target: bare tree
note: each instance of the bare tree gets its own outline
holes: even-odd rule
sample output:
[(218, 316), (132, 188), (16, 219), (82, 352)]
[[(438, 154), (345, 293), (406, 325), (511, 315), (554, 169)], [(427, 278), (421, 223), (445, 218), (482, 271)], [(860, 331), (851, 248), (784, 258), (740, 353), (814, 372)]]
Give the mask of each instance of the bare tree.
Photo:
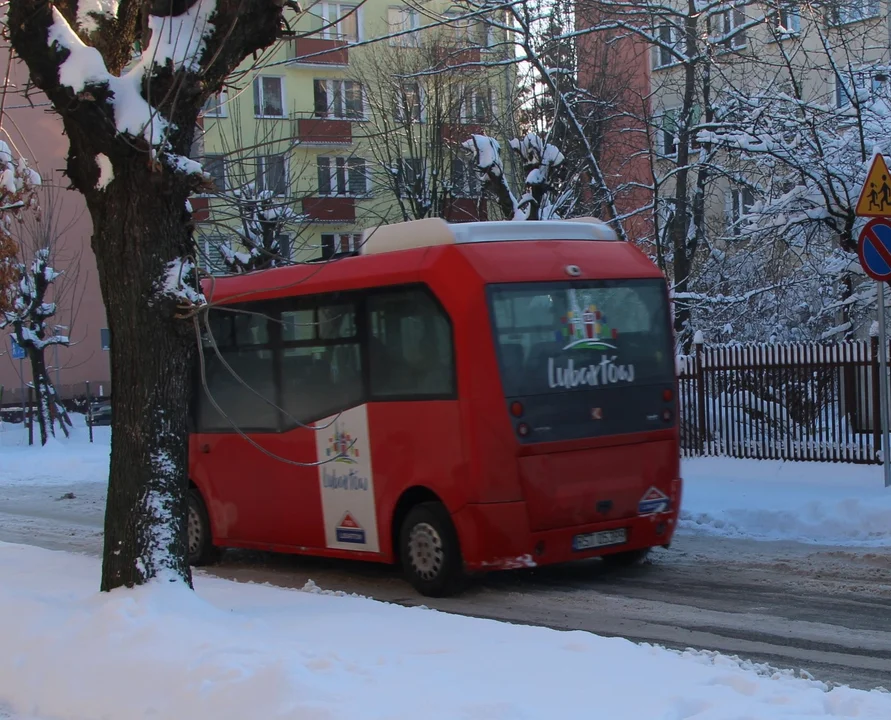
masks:
[[(8, 32), (13, 48), (29, 69), (31, 81), (49, 97), (70, 141), (67, 173), (74, 187), (84, 194), (94, 227), (93, 243), (111, 336), (114, 433), (105, 524), (102, 590), (137, 585), (164, 574), (192, 585), (186, 550), (187, 491), (187, 423), (198, 312), (204, 303), (195, 275), (195, 245), (186, 204), (188, 196), (206, 181), (199, 165), (188, 159), (199, 113), (206, 101), (247, 57), (271, 45), (287, 30), (282, 9), (297, 6), (286, 0), (188, 0), (165, 4), (124, 0), (117, 4), (83, 6), (76, 1), (9, 0)], [(142, 48), (134, 63), (133, 48)]]
[(16, 287), (18, 276), (18, 246), (12, 234), (15, 224), (22, 221), (23, 210), (34, 212), (39, 211), (37, 189), (41, 183), (41, 177), (32, 170), (24, 157), (15, 160), (11, 149), (5, 141), (0, 140), (0, 321), (4, 317), (3, 312), (11, 310), (17, 296)]
[[(80, 282), (80, 251), (68, 247), (68, 234), (78, 218), (64, 214), (59, 197), (60, 188), (54, 185), (51, 178), (45, 178), (39, 192), (42, 199), (40, 213), (27, 213), (13, 229), (20, 261), (14, 264), (15, 280), (13, 288), (13, 301), (8, 309), (0, 315), (0, 328), (10, 328), (17, 342), (27, 355), (32, 375), (32, 383), (37, 401), (37, 415), (41, 444), (45, 445), (50, 436), (55, 436), (57, 426), (67, 437), (71, 423), (66, 410), (58, 399), (56, 387), (51, 378), (48, 350), (54, 350), (54, 357), (58, 358), (58, 348), (69, 346), (71, 333), (83, 291)], [(61, 312), (66, 314), (64, 325), (52, 321)]]
[[(472, 47), (467, 26), (456, 22), (456, 26), (445, 25), (427, 30), (409, 48), (382, 43), (367, 51), (344, 87), (343, 93), (355, 93), (367, 122), (360, 124), (359, 137), (370, 156), (373, 177), (372, 192), (378, 201), (370, 211), (369, 224), (434, 217), (473, 219), (477, 212), (467, 200), (478, 196), (475, 172), (465, 158), (461, 143), (468, 133), (497, 132), (504, 106), (496, 82), (498, 77), (484, 68), (465, 64), (480, 53)], [(332, 92), (332, 102), (340, 102), (340, 97)]]
[[(309, 192), (301, 192), (300, 178), (309, 171), (308, 160), (299, 161), (294, 149), (297, 145), (290, 123), (254, 123), (246, 129), (242, 122), (241, 104), (251, 101), (237, 84), (229, 84), (227, 94), (213, 98), (205, 109), (204, 128), (193, 150), (193, 157), (200, 158), (211, 179), (204, 189), (204, 197), (190, 200), (193, 207), (200, 203), (208, 207), (195, 213), (197, 241), (204, 265), (209, 268), (239, 273), (285, 265), (306, 254), (309, 249), (303, 239), (309, 219), (295, 208), (303, 198), (312, 196)], [(209, 139), (215, 139), (220, 152), (208, 154), (205, 149)]]

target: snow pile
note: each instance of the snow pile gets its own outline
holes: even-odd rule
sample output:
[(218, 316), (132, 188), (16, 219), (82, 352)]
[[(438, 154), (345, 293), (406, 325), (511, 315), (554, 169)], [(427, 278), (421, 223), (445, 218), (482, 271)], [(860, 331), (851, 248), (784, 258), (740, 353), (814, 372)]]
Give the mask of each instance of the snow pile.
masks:
[(600, 717), (613, 719), (698, 717), (713, 720), (856, 717), (865, 720), (887, 720), (891, 715), (891, 693), (837, 687), (714, 653), (672, 651), (615, 638), (500, 623), (375, 602), (197, 577), (195, 595), (177, 583), (159, 582), (138, 590), (98, 594), (98, 560), (17, 545), (0, 544), (4, 581), (0, 587), (0, 632), (5, 650), (0, 655), (0, 704), (17, 713), (59, 720), (110, 717), (116, 720), (206, 718), (225, 720), (293, 718), (475, 719)]
[(85, 483), (107, 483), (108, 479), (110, 444), (110, 427), (93, 427), (94, 443), (89, 442), (88, 429), (83, 415), (71, 414), (73, 425), (70, 438), (49, 438), (46, 447), (40, 447), (35, 423), (35, 445), (29, 447), (27, 430), (23, 424), (0, 423), (0, 486), (29, 485), (64, 486)]
[(886, 546), (891, 544), (891, 488), (885, 489), (881, 467), (842, 464), (741, 460), (722, 458), (697, 458), (683, 462), (684, 491), (679, 529), (683, 532), (772, 540), (789, 540), (810, 543), (847, 546)]

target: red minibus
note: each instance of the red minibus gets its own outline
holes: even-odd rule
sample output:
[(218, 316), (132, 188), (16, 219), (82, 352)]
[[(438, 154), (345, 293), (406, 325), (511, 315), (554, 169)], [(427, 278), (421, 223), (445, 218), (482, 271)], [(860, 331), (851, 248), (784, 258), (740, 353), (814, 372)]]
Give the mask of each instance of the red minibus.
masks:
[(357, 255), (215, 279), (204, 286), (212, 305), (205, 319), (190, 447), (189, 551), (194, 565), (212, 562), (221, 547), (234, 547), (401, 564), (409, 581), (422, 594), (436, 596), (457, 592), (466, 578), (484, 571), (537, 566), (599, 556), (615, 564), (634, 563), (653, 547), (670, 545), (682, 497), (673, 344), (666, 279), (634, 245), (617, 241), (610, 227), (597, 220), (449, 224), (437, 218), (367, 230)]

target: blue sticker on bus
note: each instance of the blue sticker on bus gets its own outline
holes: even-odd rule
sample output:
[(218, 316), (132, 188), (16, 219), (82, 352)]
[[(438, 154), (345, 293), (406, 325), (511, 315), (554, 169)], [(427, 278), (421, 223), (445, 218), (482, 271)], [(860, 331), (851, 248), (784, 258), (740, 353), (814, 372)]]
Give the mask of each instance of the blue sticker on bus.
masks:
[(336, 529), (336, 540), (339, 542), (361, 544), (366, 544), (366, 533), (348, 511)]

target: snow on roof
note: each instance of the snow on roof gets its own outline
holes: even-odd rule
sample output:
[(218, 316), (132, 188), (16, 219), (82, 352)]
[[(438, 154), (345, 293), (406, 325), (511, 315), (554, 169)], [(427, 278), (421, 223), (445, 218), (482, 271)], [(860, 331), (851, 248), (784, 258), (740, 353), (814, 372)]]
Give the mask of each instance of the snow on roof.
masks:
[(363, 255), (377, 254), (402, 250), (443, 245), (512, 241), (564, 240), (617, 241), (616, 233), (604, 222), (595, 218), (580, 218), (561, 220), (518, 222), (510, 221), (475, 222), (451, 224), (439, 218), (429, 218), (383, 226), (364, 231), (359, 253)]

